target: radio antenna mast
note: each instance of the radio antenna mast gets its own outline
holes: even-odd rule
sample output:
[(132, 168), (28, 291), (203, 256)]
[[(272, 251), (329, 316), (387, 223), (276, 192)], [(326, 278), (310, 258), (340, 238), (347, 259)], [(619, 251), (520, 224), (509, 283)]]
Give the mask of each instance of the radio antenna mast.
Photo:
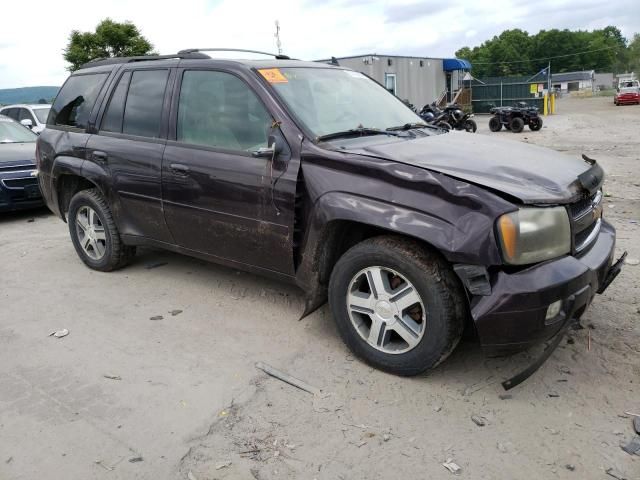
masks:
[(279, 22), (277, 19), (275, 22), (276, 31), (274, 35), (276, 39), (276, 44), (279, 56), (280, 55), (282, 54), (282, 48), (280, 36), (280, 27)]

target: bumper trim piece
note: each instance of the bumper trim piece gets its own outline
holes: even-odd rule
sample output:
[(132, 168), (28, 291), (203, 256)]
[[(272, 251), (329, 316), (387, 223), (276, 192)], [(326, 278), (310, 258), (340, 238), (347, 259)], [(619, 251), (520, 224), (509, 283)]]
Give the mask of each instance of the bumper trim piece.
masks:
[(602, 294), (618, 275), (620, 272), (627, 256), (627, 250), (621, 256), (608, 270), (602, 283), (599, 288), (597, 292), (598, 294)]
[(515, 387), (523, 382), (536, 372), (545, 362), (556, 349), (573, 321), (569, 320), (550, 341), (545, 348), (542, 354), (531, 364), (525, 369), (509, 379), (505, 380), (501, 384), (505, 391), (507, 391)]
[(536, 372), (555, 350), (563, 338), (569, 327), (577, 321), (575, 315), (580, 306), (585, 304), (591, 293), (590, 285), (585, 287), (571, 295), (567, 300), (567, 321), (554, 336), (548, 341), (547, 345), (541, 355), (525, 369), (511, 378), (506, 380), (502, 384), (503, 388), (507, 391), (523, 382)]

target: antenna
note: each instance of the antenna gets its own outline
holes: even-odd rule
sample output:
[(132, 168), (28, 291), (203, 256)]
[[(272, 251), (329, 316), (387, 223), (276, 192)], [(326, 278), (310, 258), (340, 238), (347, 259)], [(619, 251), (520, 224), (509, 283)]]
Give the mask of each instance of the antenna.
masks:
[(282, 54), (282, 48), (280, 36), (280, 27), (279, 22), (277, 19), (275, 22), (276, 31), (274, 35), (276, 39), (276, 44), (279, 56), (280, 55)]

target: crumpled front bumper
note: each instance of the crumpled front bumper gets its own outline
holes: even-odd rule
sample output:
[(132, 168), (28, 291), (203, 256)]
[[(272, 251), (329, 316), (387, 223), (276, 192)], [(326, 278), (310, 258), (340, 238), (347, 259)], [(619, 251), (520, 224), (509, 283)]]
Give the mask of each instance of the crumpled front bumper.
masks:
[[(508, 353), (524, 349), (547, 340), (555, 335), (572, 320), (580, 318), (597, 293), (602, 293), (617, 274), (611, 270), (615, 246), (615, 229), (604, 220), (597, 239), (587, 252), (578, 257), (567, 256), (514, 272), (500, 271), (491, 276), (491, 295), (473, 297), (471, 308), (471, 314), (475, 322), (477, 332), (484, 350), (490, 354)], [(551, 319), (545, 319), (549, 305), (558, 300), (562, 301), (560, 314)], [(618, 273), (621, 263), (617, 263)]]

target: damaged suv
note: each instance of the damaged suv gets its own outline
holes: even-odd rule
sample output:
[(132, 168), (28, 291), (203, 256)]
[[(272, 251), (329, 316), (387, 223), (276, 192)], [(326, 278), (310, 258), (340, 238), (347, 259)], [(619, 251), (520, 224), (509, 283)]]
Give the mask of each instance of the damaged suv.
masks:
[(174, 55), (100, 60), (89, 63), (71, 75), (58, 94), (38, 144), (37, 159), (40, 185), (48, 207), (68, 223), (71, 239), (79, 257), (90, 268), (107, 272), (127, 265), (138, 246), (158, 247), (295, 283), (306, 293), (306, 315), (328, 300), (341, 337), (356, 354), (375, 367), (400, 375), (414, 375), (440, 364), (455, 348), (467, 324), (474, 327), (483, 347), (490, 352), (514, 351), (557, 337), (584, 312), (597, 293), (602, 293), (620, 271), (620, 261), (612, 266), (616, 231), (601, 215), (603, 172), (595, 160), (569, 157), (547, 149), (515, 142), (445, 131), (428, 126), (401, 101), (363, 74), (337, 66), (292, 60), (280, 55), (268, 60), (224, 60), (211, 58), (203, 50), (186, 50)]

